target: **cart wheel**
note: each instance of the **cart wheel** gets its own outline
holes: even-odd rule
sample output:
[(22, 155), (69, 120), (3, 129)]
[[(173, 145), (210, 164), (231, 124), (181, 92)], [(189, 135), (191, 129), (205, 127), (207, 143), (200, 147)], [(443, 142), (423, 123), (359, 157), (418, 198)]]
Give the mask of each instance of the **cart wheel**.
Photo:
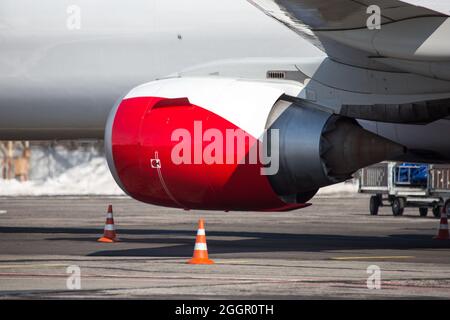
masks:
[(433, 215), (435, 218), (439, 218), (441, 215), (441, 210), (442, 210), (440, 206), (434, 206), (432, 210), (433, 214)]
[(381, 204), (381, 197), (377, 195), (373, 195), (375, 196), (371, 196), (370, 201), (369, 207), (371, 216), (372, 215), (378, 215), (379, 208)]
[(396, 198), (393, 200), (392, 207), (392, 211), (394, 216), (402, 216), (404, 211), (404, 200), (401, 198)]
[(419, 212), (421, 217), (426, 217), (428, 214), (428, 208), (426, 207), (421, 207), (420, 209), (419, 207)]

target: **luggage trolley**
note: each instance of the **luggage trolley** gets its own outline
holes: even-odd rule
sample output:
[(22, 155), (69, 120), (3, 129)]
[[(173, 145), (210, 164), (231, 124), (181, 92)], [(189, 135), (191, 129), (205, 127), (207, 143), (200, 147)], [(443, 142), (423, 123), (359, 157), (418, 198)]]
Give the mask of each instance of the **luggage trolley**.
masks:
[(407, 163), (383, 162), (360, 170), (358, 175), (359, 181), (359, 193), (373, 194), (370, 199), (369, 210), (371, 215), (377, 215), (380, 206), (391, 206), (393, 215), (398, 216), (403, 215), (404, 208), (409, 207), (415, 207), (419, 209), (420, 216), (424, 217), (427, 216), (429, 208), (431, 208), (434, 216), (439, 218), (444, 205), (448, 213), (450, 208), (450, 165), (440, 165)]

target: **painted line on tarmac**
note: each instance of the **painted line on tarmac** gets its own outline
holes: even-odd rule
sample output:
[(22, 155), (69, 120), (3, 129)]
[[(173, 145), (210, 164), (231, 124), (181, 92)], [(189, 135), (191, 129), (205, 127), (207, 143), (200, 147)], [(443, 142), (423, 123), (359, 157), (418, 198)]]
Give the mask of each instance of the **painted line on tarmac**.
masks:
[[(230, 283), (229, 281), (239, 282), (243, 284), (258, 283), (306, 283), (304, 282), (313, 283), (321, 280), (317, 277), (305, 277), (289, 279), (279, 278), (251, 277), (217, 277), (216, 275), (204, 276), (165, 276), (155, 275), (143, 276), (111, 274), (89, 274), (84, 273), (82, 278), (91, 278), (97, 280), (119, 279), (124, 280), (150, 281), (153, 280), (198, 280), (225, 282)], [(12, 272), (0, 272), (0, 278), (13, 278), (17, 279), (34, 278), (66, 278), (68, 274), (62, 273), (34, 273)]]
[(0, 215), (5, 214), (7, 214), (7, 210), (0, 210)]
[(30, 268), (49, 267), (67, 267), (71, 264), (24, 264), (6, 265), (1, 265), (0, 263), (0, 269), (20, 268)]
[(232, 260), (220, 259), (216, 259), (214, 260), (216, 264), (225, 265), (243, 265), (252, 263), (250, 261), (242, 260)]
[(395, 259), (412, 259), (416, 257), (414, 256), (354, 256), (352, 257), (333, 257), (330, 259), (335, 260), (376, 260)]

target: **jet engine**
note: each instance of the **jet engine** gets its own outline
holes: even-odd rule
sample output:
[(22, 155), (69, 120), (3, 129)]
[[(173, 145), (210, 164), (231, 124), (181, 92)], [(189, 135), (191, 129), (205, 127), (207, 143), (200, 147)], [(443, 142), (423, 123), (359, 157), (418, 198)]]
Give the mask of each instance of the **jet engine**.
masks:
[(405, 151), (402, 146), (365, 130), (353, 119), (340, 116), (302, 105), (301, 101), (285, 99), (287, 95), (297, 95), (302, 88), (290, 84), (219, 78), (194, 78), (173, 78), (155, 81), (134, 88), (114, 107), (110, 114), (105, 132), (105, 142), (108, 164), (115, 180), (124, 191), (135, 199), (152, 204), (189, 209), (273, 211), (290, 210), (307, 206), (306, 202), (322, 187), (346, 180), (358, 169), (377, 162), (397, 156)]

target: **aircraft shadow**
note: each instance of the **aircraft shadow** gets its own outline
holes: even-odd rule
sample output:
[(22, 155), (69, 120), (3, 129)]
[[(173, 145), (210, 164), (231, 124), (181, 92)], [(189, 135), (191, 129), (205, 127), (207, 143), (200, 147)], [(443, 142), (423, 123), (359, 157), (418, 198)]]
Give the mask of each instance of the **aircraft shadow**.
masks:
[[(349, 250), (401, 250), (450, 248), (450, 241), (439, 241), (431, 239), (433, 235), (413, 234), (399, 234), (384, 236), (372, 236), (350, 235), (290, 233), (246, 232), (224, 231), (207, 231), (209, 254), (241, 253), (290, 252), (319, 252)], [(97, 251), (87, 255), (92, 256), (129, 256), (152, 257), (186, 257), (191, 256), (195, 239), (195, 231), (187, 230), (119, 229), (118, 233), (121, 240), (120, 248)], [(44, 239), (50, 241), (64, 241), (95, 242), (103, 230), (87, 228), (1, 227), (0, 228), (0, 238), (2, 233), (55, 234), (66, 234), (68, 237), (56, 237)], [(140, 248), (133, 248), (133, 245), (144, 244), (152, 244), (152, 247)], [(69, 235), (80, 235), (75, 238)], [(131, 247), (123, 249), (123, 245)]]

